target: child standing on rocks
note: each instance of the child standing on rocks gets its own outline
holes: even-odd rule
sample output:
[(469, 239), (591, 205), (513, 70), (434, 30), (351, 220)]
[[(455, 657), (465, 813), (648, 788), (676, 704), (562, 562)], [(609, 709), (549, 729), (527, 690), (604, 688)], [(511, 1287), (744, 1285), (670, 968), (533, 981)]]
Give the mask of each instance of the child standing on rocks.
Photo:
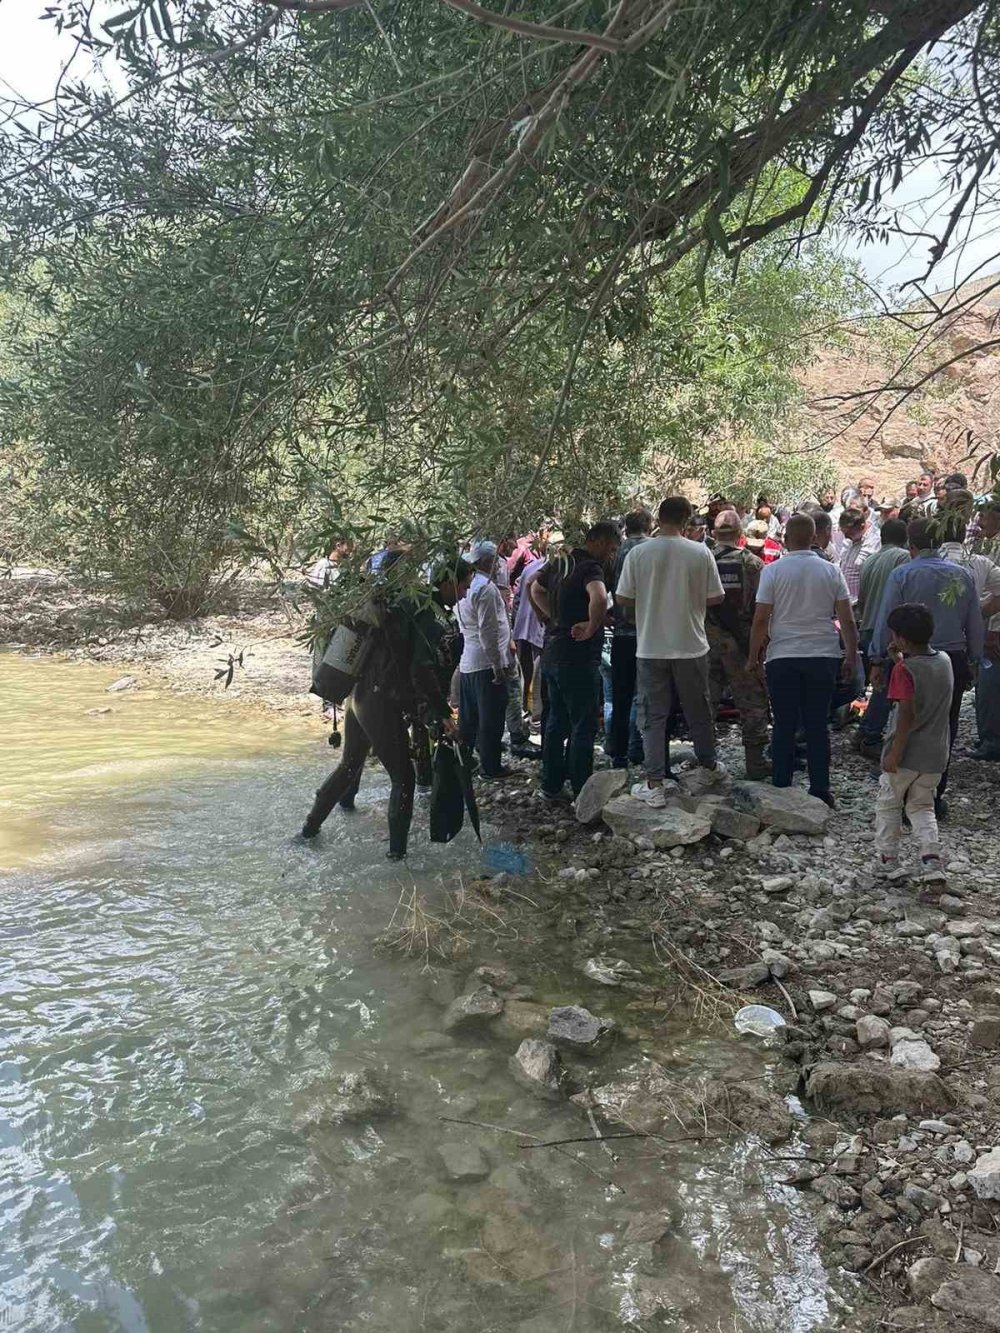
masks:
[(953, 688), (953, 669), (948, 655), (929, 647), (935, 626), (931, 612), (923, 604), (909, 603), (897, 607), (888, 615), (889, 647), (895, 661), (889, 680), (888, 699), (896, 705), (882, 757), (882, 769), (876, 806), (876, 844), (881, 878), (894, 880), (906, 877), (898, 862), (904, 807), (919, 847), (923, 883), (944, 884), (934, 797), (940, 777), (948, 762), (950, 742), (949, 717)]

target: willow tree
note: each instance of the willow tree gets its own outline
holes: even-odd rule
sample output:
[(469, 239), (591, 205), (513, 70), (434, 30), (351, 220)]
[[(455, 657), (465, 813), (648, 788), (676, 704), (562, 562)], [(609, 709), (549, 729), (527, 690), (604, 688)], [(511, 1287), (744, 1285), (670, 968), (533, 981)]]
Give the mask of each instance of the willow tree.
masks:
[[(212, 382), (228, 408), (203, 441), (227, 460), (216, 472), (266, 492), (290, 458), (314, 479), (314, 501), (384, 517), (402, 507), (420, 518), (449, 503), (494, 524), (605, 488), (648, 458), (723, 451), (725, 438), (745, 425), (765, 434), (789, 407), (789, 372), (850, 294), (846, 278), (816, 241), (831, 218), (870, 237), (900, 228), (886, 195), (911, 167), (934, 157), (954, 200), (931, 255), (940, 262), (968, 216), (992, 207), (999, 44), (994, 3), (737, 3), (708, 0), (681, 7), (672, 0), (578, 0), (553, 13), (534, 3), (500, 13), (463, 0), (283, 0), (270, 6), (142, 0), (93, 29), (89, 8), (64, 0), (49, 9), (82, 47), (118, 64), (114, 92), (70, 75), (47, 108), (14, 107), (2, 144), (3, 246), (37, 308), (60, 324), (58, 356), (75, 355), (71, 312), (81, 290), (105, 293), (116, 286), (78, 256), (124, 246), (142, 283), (141, 252), (185, 275), (173, 284), (201, 358), (211, 345), (222, 358)], [(195, 366), (181, 358), (167, 376), (186, 403)], [(46, 346), (37, 343), (32, 373), (37, 390), (46, 382)], [(184, 264), (210, 252), (216, 274)]]

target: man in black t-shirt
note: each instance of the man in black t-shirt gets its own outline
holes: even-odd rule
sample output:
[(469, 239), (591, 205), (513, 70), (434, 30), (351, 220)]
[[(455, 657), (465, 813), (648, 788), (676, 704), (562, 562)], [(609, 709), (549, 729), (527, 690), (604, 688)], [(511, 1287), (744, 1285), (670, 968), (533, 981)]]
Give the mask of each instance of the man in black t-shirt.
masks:
[(530, 597), (546, 627), (541, 666), (548, 697), (542, 747), (542, 795), (548, 800), (560, 799), (567, 775), (575, 797), (593, 771), (594, 741), (598, 723), (599, 668), (608, 603), (605, 570), (616, 554), (619, 543), (619, 528), (610, 522), (599, 522), (588, 530), (583, 546), (561, 555), (544, 567), (530, 585)]

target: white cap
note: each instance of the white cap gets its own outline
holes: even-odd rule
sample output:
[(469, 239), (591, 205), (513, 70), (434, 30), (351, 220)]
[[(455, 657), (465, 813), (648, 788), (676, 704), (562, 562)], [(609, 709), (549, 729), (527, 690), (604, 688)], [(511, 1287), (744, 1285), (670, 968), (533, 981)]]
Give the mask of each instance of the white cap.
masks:
[(496, 558), (498, 551), (497, 543), (487, 540), (479, 540), (472, 543), (468, 557), (472, 563), (477, 564), (481, 561), (487, 558)]

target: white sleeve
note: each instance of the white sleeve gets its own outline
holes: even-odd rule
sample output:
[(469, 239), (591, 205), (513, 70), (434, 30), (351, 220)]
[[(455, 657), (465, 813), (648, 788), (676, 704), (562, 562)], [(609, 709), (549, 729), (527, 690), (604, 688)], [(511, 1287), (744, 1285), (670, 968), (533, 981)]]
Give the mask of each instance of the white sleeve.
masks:
[(500, 593), (493, 584), (485, 584), (476, 605), (480, 634), (480, 644), (494, 670), (501, 673), (506, 669), (507, 663), (504, 651), (509, 636), (506, 621), (506, 612)]

